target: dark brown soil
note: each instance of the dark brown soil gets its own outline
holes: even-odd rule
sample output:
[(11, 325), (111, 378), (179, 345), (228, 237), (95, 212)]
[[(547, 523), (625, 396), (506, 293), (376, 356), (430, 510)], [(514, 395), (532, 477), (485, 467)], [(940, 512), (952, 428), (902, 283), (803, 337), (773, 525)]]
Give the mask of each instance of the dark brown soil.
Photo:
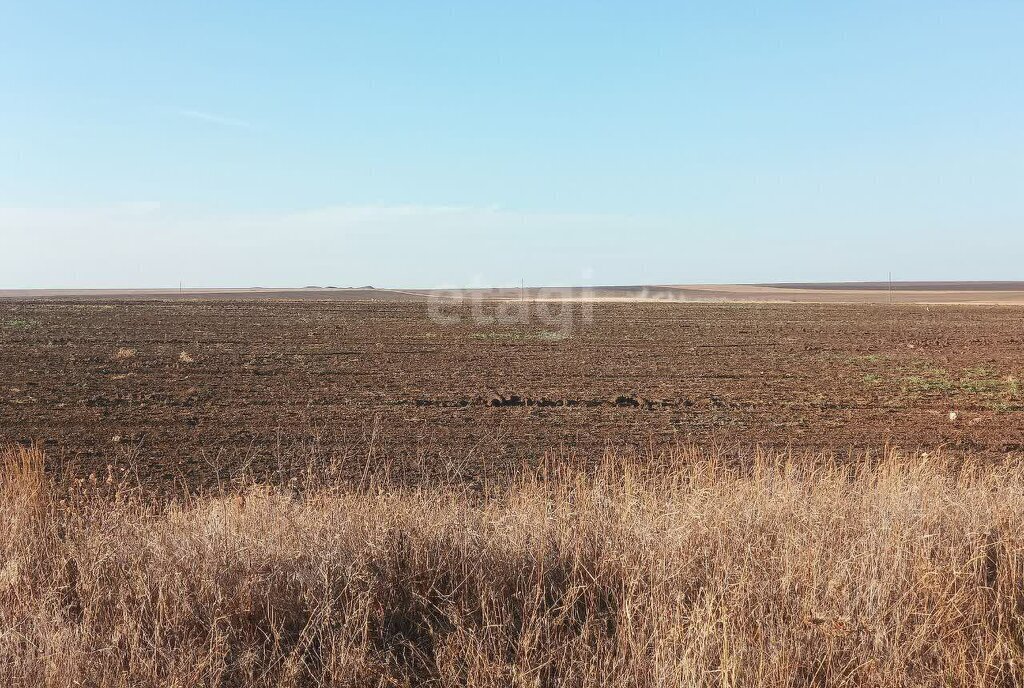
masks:
[(397, 474), (412, 476), (443, 470), (477, 481), (538, 459), (546, 452), (597, 457), (608, 445), (649, 451), (684, 442), (718, 442), (731, 449), (756, 445), (844, 453), (897, 445), (916, 451), (970, 452), (998, 458), (1024, 451), (1024, 404), (1017, 383), (1024, 367), (1024, 308), (997, 306), (876, 306), (864, 305), (605, 303), (595, 305), (593, 324), (576, 324), (569, 337), (542, 325), (474, 325), (464, 308), (462, 325), (432, 324), (423, 301), (220, 300), (58, 302), (41, 300), (0, 302), (0, 441), (44, 443), (56, 471), (80, 474), (125, 468), (145, 484), (211, 485), (238, 473), (289, 474), (303, 470), (310, 459), (338, 462), (353, 476), (388, 461)]

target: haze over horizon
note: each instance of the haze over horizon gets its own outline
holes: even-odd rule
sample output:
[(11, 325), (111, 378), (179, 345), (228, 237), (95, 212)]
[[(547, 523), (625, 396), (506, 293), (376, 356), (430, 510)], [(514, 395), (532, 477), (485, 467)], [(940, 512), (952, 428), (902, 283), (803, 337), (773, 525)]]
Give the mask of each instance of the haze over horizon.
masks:
[(122, 2), (25, 4), (5, 7), (0, 28), (0, 288), (298, 287), (309, 284), (403, 288), (566, 285), (884, 281), (890, 270), (898, 280), (1022, 280), (1024, 230), (1024, 5), (1019, 3), (875, 2), (839, 7), (808, 3), (730, 5), (528, 3), (486, 8), (477, 4), (347, 3), (339, 6), (231, 3), (154, 7)]

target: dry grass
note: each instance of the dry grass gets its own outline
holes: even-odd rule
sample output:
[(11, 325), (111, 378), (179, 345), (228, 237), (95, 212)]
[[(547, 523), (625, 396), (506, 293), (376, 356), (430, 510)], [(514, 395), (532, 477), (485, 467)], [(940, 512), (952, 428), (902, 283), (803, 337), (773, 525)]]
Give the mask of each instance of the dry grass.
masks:
[(673, 470), (655, 470), (611, 458), (596, 472), (562, 468), (531, 473), (487, 495), (453, 486), (406, 490), (381, 484), (354, 488), (322, 483), (284, 489), (252, 487), (240, 493), (159, 503), (140, 492), (102, 479), (59, 489), (43, 478), (40, 452), (14, 449), (4, 455), (0, 510), (0, 686), (122, 686), (315, 685), (372, 686), (1011, 685), (1022, 675), (1024, 590), (1024, 471), (1015, 466), (996, 467), (892, 456), (852, 468), (824, 461), (813, 464), (760, 454), (739, 467), (693, 448), (679, 451)]
[(122, 347), (117, 349), (113, 357), (115, 360), (122, 361), (133, 359), (137, 354), (137, 350), (133, 348)]

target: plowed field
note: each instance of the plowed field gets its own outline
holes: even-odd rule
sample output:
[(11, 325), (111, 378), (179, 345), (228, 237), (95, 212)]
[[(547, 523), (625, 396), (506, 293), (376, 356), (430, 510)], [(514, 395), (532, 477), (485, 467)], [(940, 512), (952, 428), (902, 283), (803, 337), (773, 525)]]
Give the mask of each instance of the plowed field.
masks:
[(309, 457), (330, 459), (355, 475), (371, 464), (390, 463), (396, 473), (415, 476), (443, 468), (475, 481), (549, 454), (595, 456), (608, 446), (654, 451), (674, 443), (713, 441), (740, 452), (754, 445), (848, 452), (898, 445), (912, 451), (969, 452), (998, 458), (1024, 450), (1024, 402), (1017, 384), (1024, 367), (1024, 309), (1008, 306), (954, 306), (787, 304), (606, 303), (596, 304), (592, 324), (576, 321), (569, 332), (536, 324), (477, 324), (467, 305), (458, 325), (432, 323), (423, 301), (152, 300), (148, 301), (0, 301), (0, 441), (43, 443), (56, 471), (102, 474), (108, 465), (133, 470), (144, 484), (212, 485), (240, 472), (282, 474), (303, 470)]

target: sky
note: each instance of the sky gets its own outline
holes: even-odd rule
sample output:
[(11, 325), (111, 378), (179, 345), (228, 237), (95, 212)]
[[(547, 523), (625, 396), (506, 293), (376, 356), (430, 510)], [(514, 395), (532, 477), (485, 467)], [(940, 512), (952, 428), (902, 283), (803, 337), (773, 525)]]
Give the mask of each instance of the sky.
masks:
[(1024, 279), (1024, 2), (823, 2), (261, 2), (0, 2), (0, 288), (275, 287), (312, 285), (406, 287), (730, 283), (898, 279)]

